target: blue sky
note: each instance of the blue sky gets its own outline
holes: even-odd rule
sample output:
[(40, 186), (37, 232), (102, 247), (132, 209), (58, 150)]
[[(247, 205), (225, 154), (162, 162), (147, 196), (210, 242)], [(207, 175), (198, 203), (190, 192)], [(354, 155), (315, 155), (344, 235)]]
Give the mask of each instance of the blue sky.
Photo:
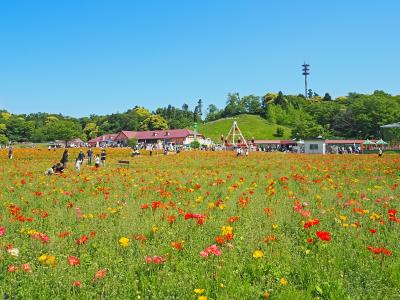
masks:
[(311, 64), (310, 87), (319, 94), (327, 92), (336, 97), (354, 91), (368, 93), (379, 88), (393, 94), (400, 94), (400, 17), (400, 1), (355, 0), (351, 1), (274, 1), (172, 0), (166, 1), (136, 0), (66, 0), (62, 1), (2, 0), (0, 4), (0, 107), (15, 113), (26, 113), (42, 111), (77, 116), (122, 112), (138, 104), (152, 109), (170, 104), (177, 106), (187, 103), (192, 108), (200, 97), (206, 106), (211, 103), (223, 108), (228, 92), (238, 92), (242, 95), (252, 94), (261, 95), (270, 91), (297, 94), (303, 91), (303, 79), (301, 75), (301, 65), (304, 59)]

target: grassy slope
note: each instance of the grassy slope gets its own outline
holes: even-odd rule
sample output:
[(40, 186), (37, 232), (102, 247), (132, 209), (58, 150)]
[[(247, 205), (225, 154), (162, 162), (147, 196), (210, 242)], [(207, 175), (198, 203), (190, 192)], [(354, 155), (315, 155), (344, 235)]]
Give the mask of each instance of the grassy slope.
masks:
[[(234, 118), (230, 118), (222, 119), (215, 121), (203, 124), (199, 124), (198, 131), (207, 137), (219, 143), (221, 134), (225, 136), (227, 135), (231, 127), (234, 120), (236, 120), (241, 131), (245, 138), (251, 139), (253, 137), (256, 139), (286, 139), (290, 137), (291, 132), (290, 128), (269, 123), (264, 119), (259, 116), (251, 115), (243, 114), (245, 115), (240, 115)], [(277, 127), (282, 127), (284, 130), (284, 137), (275, 137), (274, 134), (276, 131)]]

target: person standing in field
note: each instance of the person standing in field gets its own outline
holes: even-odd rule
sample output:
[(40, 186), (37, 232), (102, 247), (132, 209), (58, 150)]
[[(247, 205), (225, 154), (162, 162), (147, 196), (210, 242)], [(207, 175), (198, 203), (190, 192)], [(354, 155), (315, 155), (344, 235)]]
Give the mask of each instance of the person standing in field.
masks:
[(91, 148), (91, 147), (87, 150), (88, 164), (90, 167), (92, 163), (93, 151)]
[(10, 143), (8, 150), (8, 158), (11, 159), (12, 159), (13, 155), (13, 149)]
[(383, 153), (382, 148), (379, 148), (378, 153), (378, 157), (382, 157)]
[(85, 157), (85, 156), (82, 150), (81, 149), (78, 155), (77, 160), (78, 162), (79, 160), (82, 165)]
[(102, 149), (101, 154), (101, 160), (102, 166), (106, 166), (106, 155), (107, 157), (106, 150), (104, 149)]
[(98, 154), (96, 154), (95, 161), (95, 167), (98, 168), (99, 168), (100, 164), (100, 158)]
[(67, 167), (68, 158), (69, 156), (68, 149), (65, 149), (63, 153), (62, 157), (60, 161), (60, 164), (61, 162), (65, 170)]

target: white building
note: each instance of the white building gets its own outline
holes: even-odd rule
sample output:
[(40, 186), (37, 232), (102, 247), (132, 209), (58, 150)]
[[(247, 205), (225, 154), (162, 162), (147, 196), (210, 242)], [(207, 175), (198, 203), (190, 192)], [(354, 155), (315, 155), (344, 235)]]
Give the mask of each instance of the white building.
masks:
[(326, 148), (326, 141), (323, 139), (314, 139), (310, 140), (304, 140), (304, 153), (309, 154), (325, 154)]

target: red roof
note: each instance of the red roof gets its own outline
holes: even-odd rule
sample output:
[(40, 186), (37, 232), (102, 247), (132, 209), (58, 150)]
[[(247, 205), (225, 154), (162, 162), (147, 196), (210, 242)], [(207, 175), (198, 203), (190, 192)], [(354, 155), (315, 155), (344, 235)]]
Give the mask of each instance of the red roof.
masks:
[(94, 143), (106, 141), (113, 140), (117, 137), (118, 134), (104, 134), (104, 135), (97, 137), (88, 141), (88, 143)]
[(292, 140), (256, 140), (255, 139), (254, 144), (277, 144), (284, 145), (293, 144), (297, 144), (297, 142)]
[[(140, 140), (146, 140), (178, 138), (185, 138), (189, 136), (194, 136), (194, 131), (187, 129), (170, 129), (169, 130), (165, 130), (143, 131), (124, 131), (120, 132), (115, 140), (119, 141), (122, 140), (134, 138)], [(198, 133), (197, 136), (203, 136), (202, 134)]]
[[(348, 139), (350, 140), (326, 140), (325, 143), (328, 144), (362, 144), (366, 141), (364, 140), (352, 140)], [(373, 141), (375, 142), (375, 140), (370, 140)]]

